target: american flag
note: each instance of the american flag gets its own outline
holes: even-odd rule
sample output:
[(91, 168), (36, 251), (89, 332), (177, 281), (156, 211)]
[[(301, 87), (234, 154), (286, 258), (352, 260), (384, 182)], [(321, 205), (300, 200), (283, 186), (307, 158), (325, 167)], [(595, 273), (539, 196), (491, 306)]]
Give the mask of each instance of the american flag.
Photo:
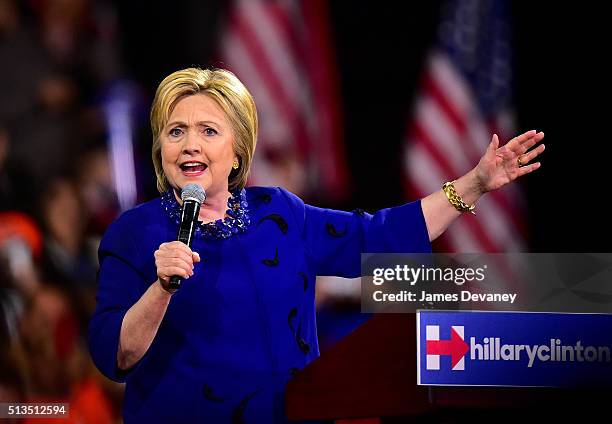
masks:
[(342, 148), (342, 123), (340, 112), (336, 69), (333, 59), (326, 5), (322, 0), (307, 1), (287, 0), (236, 0), (232, 3), (221, 42), (220, 66), (230, 69), (244, 82), (256, 101), (260, 121), (257, 151), (252, 168), (250, 185), (281, 185), (298, 194), (307, 195), (315, 193), (321, 197), (338, 198), (346, 192), (347, 175)]
[[(514, 135), (512, 108), (512, 52), (508, 4), (501, 0), (448, 1), (443, 6), (436, 44), (428, 56), (414, 109), (414, 115), (408, 128), (405, 141), (404, 174), (407, 188), (411, 196), (422, 197), (441, 188), (441, 184), (464, 174), (476, 165), (491, 139), (492, 133), (498, 133), (501, 145)], [(522, 211), (525, 203), (516, 184), (511, 184), (479, 200), (477, 207), (477, 216), (466, 215), (451, 226), (441, 241), (445, 250), (457, 252), (491, 252), (524, 251)]]

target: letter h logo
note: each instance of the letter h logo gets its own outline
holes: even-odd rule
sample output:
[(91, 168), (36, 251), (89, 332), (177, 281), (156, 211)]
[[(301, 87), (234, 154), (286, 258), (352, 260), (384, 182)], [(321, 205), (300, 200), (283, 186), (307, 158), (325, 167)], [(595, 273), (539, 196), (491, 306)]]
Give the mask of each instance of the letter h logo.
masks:
[(465, 355), (468, 351), (469, 347), (464, 340), (464, 326), (451, 326), (451, 336), (450, 340), (440, 340), (439, 330), (439, 326), (431, 325), (426, 325), (426, 370), (440, 370), (440, 355), (450, 355), (452, 362), (452, 370), (465, 370)]

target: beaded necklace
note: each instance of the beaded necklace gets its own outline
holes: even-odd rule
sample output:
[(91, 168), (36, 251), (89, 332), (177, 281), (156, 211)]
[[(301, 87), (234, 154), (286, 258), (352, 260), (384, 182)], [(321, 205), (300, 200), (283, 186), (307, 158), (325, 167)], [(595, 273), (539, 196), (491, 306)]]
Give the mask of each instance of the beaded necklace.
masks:
[[(196, 226), (195, 233), (196, 237), (208, 239), (227, 239), (233, 235), (245, 232), (250, 224), (250, 218), (248, 212), (248, 203), (246, 199), (246, 193), (244, 189), (235, 189), (230, 192), (231, 195), (227, 202), (228, 206), (225, 218), (204, 224), (200, 220)], [(178, 225), (180, 225), (181, 213), (181, 207), (175, 198), (172, 188), (161, 194), (161, 206), (166, 212), (170, 219)]]

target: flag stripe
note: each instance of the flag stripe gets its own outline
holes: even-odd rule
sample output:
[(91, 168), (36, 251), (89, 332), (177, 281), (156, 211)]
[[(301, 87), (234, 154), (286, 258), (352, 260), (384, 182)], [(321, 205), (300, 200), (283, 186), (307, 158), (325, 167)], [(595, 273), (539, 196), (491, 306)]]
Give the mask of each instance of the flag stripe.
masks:
[[(274, 116), (285, 116), (279, 108), (277, 103), (271, 98), (270, 94), (256, 69), (256, 65), (250, 60), (246, 47), (240, 38), (233, 31), (226, 35), (224, 43), (224, 47), (226, 62), (227, 66), (235, 71), (240, 78), (247, 84), (254, 97), (257, 104), (257, 108), (261, 109)], [(260, 127), (259, 136), (267, 141), (267, 143), (278, 147), (289, 145), (291, 130), (287, 124), (287, 119), (272, 121), (268, 120), (264, 114), (260, 118)], [(276, 125), (269, 125), (271, 121)]]
[(281, 83), (281, 78), (275, 72), (271, 65), (271, 59), (267, 57), (262, 45), (262, 40), (258, 39), (249, 20), (247, 20), (245, 15), (240, 14), (236, 16), (236, 24), (235, 28), (247, 48), (246, 51), (251, 59), (256, 65), (259, 74), (270, 92), (278, 103), (294, 133), (299, 153), (301, 157), (307, 153), (308, 147), (305, 142), (305, 133), (304, 128), (299, 124), (298, 113), (288, 94)]
[[(426, 74), (431, 76), (422, 78), (426, 83), (424, 90), (437, 101), (446, 113), (449, 120), (456, 125), (459, 133), (466, 136), (460, 144), (466, 157), (471, 163), (476, 164), (489, 143), (489, 132), (501, 135), (497, 130), (497, 125), (491, 128), (484, 124), (484, 119), (474, 107), (474, 101), (460, 75), (446, 58), (436, 52), (428, 63), (429, 67)], [(514, 187), (508, 187), (503, 190), (492, 193), (492, 197), (499, 203), (501, 213), (506, 213), (516, 227), (522, 230), (523, 224), (519, 216), (520, 205), (512, 206), (516, 202), (520, 202), (521, 196)], [(506, 122), (504, 127), (508, 127), (510, 123)], [(500, 144), (505, 141), (500, 139)]]
[[(501, 136), (497, 123), (501, 121), (501, 111), (507, 111), (511, 90), (507, 78), (497, 78), (498, 67), (488, 65), (494, 63), (510, 64), (509, 58), (503, 55), (508, 51), (494, 48), (495, 43), (507, 43), (506, 39), (497, 39), (503, 32), (488, 33), (485, 29), (496, 19), (501, 19), (501, 0), (477, 0), (471, 5), (457, 1), (449, 0), (445, 5), (440, 40), (431, 53), (426, 63), (415, 108), (414, 118), (409, 124), (405, 139), (406, 145), (405, 175), (416, 192), (421, 196), (440, 189), (437, 185), (458, 175), (462, 175), (475, 166), (490, 142), (490, 135), (493, 130)], [(451, 250), (462, 251), (467, 248), (487, 252), (515, 251), (523, 249), (523, 241), (519, 232), (523, 227), (523, 220), (517, 212), (522, 202), (519, 191), (516, 187), (510, 187), (495, 192), (479, 201), (476, 217), (464, 217), (448, 229), (447, 245)], [(476, 37), (473, 43), (465, 43), (464, 37), (467, 32)], [(508, 128), (508, 114), (504, 113), (504, 131)], [(425, 178), (434, 178), (435, 188)], [(500, 264), (500, 269), (507, 268), (504, 264)], [(478, 23), (474, 27), (468, 26), (474, 22)]]
[[(445, 179), (447, 180), (453, 176), (463, 174), (469, 170), (470, 166), (460, 148), (461, 142), (452, 131), (441, 111), (437, 110), (436, 105), (427, 97), (423, 96), (417, 108), (417, 120), (413, 128), (413, 137), (417, 139), (423, 143), (430, 155), (432, 155), (446, 173)], [(498, 229), (491, 237), (495, 240), (498, 245), (506, 245), (512, 250), (516, 250), (521, 247), (516, 237), (509, 232), (502, 216), (507, 214), (509, 219), (513, 216), (499, 204), (500, 197), (490, 198), (483, 199), (479, 206), (479, 216), (483, 219), (483, 223), (489, 227)]]
[(346, 172), (342, 155), (338, 92), (333, 75), (335, 67), (334, 56), (330, 54), (330, 33), (327, 28), (326, 4), (318, 0), (303, 2), (291, 0), (234, 0), (230, 7), (219, 54), (219, 62), (224, 63), (246, 84), (256, 100), (260, 127), (257, 152), (254, 161), (258, 166), (253, 168), (251, 183), (265, 182), (290, 187), (302, 195), (308, 196), (305, 186), (320, 197), (334, 197), (340, 200), (346, 193)]

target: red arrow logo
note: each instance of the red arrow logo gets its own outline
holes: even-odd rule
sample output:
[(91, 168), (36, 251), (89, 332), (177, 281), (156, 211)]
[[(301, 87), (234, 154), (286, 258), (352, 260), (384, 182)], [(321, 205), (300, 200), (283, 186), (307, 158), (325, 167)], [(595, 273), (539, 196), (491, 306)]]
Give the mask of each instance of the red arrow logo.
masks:
[(457, 332), (451, 327), (451, 340), (428, 340), (426, 343), (426, 353), (429, 355), (450, 355), (452, 360), (452, 367), (454, 368), (457, 363), (463, 358), (468, 351), (469, 347)]

